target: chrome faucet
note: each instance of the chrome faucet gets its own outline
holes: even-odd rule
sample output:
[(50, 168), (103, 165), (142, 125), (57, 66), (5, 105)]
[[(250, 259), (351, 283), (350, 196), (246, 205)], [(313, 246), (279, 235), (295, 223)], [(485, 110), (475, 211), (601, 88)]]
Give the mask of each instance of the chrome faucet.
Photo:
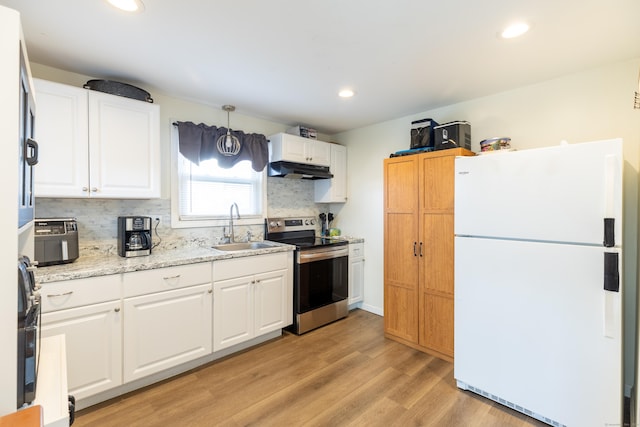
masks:
[(233, 243), (235, 242), (234, 238), (234, 234), (233, 213), (233, 208), (235, 207), (237, 219), (240, 219), (239, 210), (237, 205), (235, 202), (231, 205), (230, 209), (229, 226), (229, 232), (230, 232), (229, 236), (224, 236), (229, 238), (228, 239), (228, 243)]

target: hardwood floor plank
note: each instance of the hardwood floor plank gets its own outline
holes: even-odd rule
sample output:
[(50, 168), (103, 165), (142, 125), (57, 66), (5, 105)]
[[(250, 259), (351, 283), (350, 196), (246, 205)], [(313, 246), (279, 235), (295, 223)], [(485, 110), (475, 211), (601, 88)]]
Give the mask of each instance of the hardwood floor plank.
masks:
[(238, 427), (253, 426), (341, 426), (439, 426), (503, 427), (540, 426), (544, 424), (469, 392), (456, 389), (452, 364), (384, 338), (382, 317), (356, 309), (347, 318), (300, 336), (288, 334), (238, 354), (214, 362), (173, 378), (78, 412), (74, 427), (167, 426), (187, 427), (212, 426)]

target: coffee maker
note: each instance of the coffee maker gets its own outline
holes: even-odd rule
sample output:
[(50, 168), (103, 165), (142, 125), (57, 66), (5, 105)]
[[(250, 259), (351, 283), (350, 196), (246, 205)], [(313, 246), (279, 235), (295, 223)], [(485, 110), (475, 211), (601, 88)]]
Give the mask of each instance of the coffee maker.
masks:
[(137, 216), (120, 216), (118, 219), (118, 254), (123, 257), (133, 257), (137, 256), (150, 255), (152, 247), (151, 228), (151, 217)]

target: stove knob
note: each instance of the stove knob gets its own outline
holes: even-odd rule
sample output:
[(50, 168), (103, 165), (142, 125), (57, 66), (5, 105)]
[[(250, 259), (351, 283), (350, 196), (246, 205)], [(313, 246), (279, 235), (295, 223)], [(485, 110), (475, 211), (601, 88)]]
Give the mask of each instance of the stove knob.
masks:
[(274, 227), (278, 226), (278, 223), (274, 221), (272, 221), (269, 223), (269, 227), (272, 228), (276, 228)]
[(310, 225), (314, 225), (316, 224), (316, 220), (314, 219), (310, 219)]

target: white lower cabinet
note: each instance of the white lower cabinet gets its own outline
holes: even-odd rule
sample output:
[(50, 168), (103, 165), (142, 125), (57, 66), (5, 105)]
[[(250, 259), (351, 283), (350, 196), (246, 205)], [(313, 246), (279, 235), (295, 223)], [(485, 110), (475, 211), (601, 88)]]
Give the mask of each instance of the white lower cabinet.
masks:
[[(68, 375), (68, 391), (79, 400), (122, 384), (122, 318), (119, 275), (88, 279), (84, 279), (44, 284), (41, 292), (43, 296), (43, 308), (41, 333), (43, 337), (65, 334)], [(115, 297), (119, 299), (98, 303), (93, 302)]]
[(213, 286), (214, 298), (213, 308), (214, 312), (213, 327), (213, 352), (218, 351), (246, 341), (263, 334), (283, 328), (292, 324), (292, 252), (217, 261), (214, 264), (214, 282)]
[(363, 301), (364, 285), (364, 244), (362, 243), (349, 244), (349, 305), (359, 303)]
[(218, 351), (286, 327), (292, 323), (293, 285), (293, 252), (275, 253), (132, 272), (81, 279), (44, 283), (42, 287), (42, 337), (65, 334), (69, 393), (81, 400), (94, 396), (86, 401), (95, 403), (101, 396), (112, 397), (135, 381), (157, 374), (193, 360), (212, 358), (212, 351)]
[[(212, 309), (211, 262), (124, 274), (124, 382), (130, 382), (198, 358), (211, 353)], [(155, 290), (161, 291), (136, 296), (126, 297), (138, 293), (143, 289), (147, 292)]]

